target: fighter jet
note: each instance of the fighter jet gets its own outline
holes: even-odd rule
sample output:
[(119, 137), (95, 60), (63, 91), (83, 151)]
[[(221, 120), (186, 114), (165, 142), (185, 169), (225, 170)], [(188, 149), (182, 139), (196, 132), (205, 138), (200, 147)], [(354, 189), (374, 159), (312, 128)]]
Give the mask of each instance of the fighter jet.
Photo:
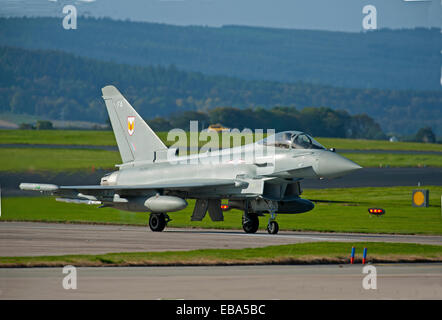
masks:
[[(237, 208), (243, 212), (242, 221), (243, 230), (247, 233), (255, 233), (259, 227), (259, 216), (270, 214), (266, 230), (271, 234), (277, 234), (279, 227), (276, 218), (277, 214), (297, 214), (312, 210), (315, 206), (310, 200), (300, 198), (302, 191), (300, 182), (304, 179), (333, 178), (345, 175), (361, 168), (359, 165), (324, 147), (308, 134), (297, 131), (287, 131), (268, 136), (258, 141), (243, 146), (217, 150), (209, 150), (202, 154), (177, 156), (177, 149), (167, 148), (164, 144), (117, 89), (110, 85), (101, 89), (123, 164), (116, 165), (118, 170), (103, 176), (99, 185), (60, 186), (51, 184), (20, 183), (20, 189), (44, 192), (57, 197), (58, 201), (81, 203), (96, 205), (134, 212), (150, 212), (149, 226), (152, 231), (159, 232), (164, 230), (170, 220), (167, 213), (179, 211), (187, 207), (187, 199), (196, 199), (191, 221), (201, 221), (208, 212), (212, 221), (224, 221), (223, 211)], [(221, 199), (228, 201), (222, 204)]]

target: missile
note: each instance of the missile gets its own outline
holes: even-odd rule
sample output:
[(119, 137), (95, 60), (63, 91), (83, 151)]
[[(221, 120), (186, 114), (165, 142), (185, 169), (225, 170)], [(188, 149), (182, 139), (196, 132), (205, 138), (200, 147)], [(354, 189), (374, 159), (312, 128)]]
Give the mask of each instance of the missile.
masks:
[(56, 185), (52, 184), (46, 184), (28, 183), (22, 183), (18, 186), (21, 190), (32, 191), (51, 192), (57, 191), (60, 188)]
[(64, 198), (56, 198), (55, 200), (59, 202), (71, 203), (80, 204), (95, 205), (99, 205), (103, 203), (101, 201), (85, 200), (78, 199)]

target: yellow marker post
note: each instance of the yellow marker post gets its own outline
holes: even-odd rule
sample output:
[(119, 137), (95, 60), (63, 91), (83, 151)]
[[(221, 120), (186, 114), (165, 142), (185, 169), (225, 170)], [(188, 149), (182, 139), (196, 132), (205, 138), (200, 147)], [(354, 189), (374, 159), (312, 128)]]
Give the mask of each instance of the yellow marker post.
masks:
[(427, 189), (416, 189), (418, 190), (413, 190), (412, 197), (412, 206), (415, 207), (428, 207), (429, 205), (429, 190)]

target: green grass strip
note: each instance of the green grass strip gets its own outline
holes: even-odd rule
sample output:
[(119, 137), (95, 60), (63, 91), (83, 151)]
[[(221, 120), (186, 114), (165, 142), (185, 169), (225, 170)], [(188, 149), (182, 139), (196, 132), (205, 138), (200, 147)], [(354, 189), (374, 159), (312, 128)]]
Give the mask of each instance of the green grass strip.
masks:
[[(114, 151), (83, 149), (61, 149), (39, 148), (1, 148), (0, 157), (0, 172), (54, 172), (92, 170), (92, 168), (115, 169), (115, 164), (121, 164), (121, 159), (118, 152)], [(390, 154), (362, 154), (351, 153), (342, 155), (354, 161), (364, 167), (422, 167), (426, 166), (433, 167), (442, 167), (442, 155)]]
[(342, 153), (341, 155), (357, 163), (363, 167), (442, 167), (442, 155), (434, 154), (404, 154), (382, 153)]
[(47, 171), (56, 172), (82, 170), (90, 170), (93, 168), (116, 169), (115, 164), (121, 164), (121, 157), (117, 151), (94, 150), (84, 149), (61, 149), (31, 148), (2, 148), (0, 154), (0, 171), (7, 172), (29, 172), (38, 171), (36, 172)]
[[(0, 130), (0, 144), (50, 144), (73, 145), (95, 145), (116, 146), (114, 135), (112, 131), (78, 130), (3, 130)], [(340, 149), (365, 150), (399, 150), (422, 151), (442, 151), (442, 144), (435, 144), (412, 142), (396, 142), (392, 143), (387, 140), (347, 139), (343, 138), (326, 138), (314, 137), (327, 148), (335, 147), (333, 148)], [(157, 134), (167, 146), (173, 145), (174, 141), (167, 141), (168, 132), (157, 132)], [(206, 141), (200, 141), (199, 146), (205, 145)]]
[(182, 265), (252, 265), (275, 264), (315, 264), (348, 263), (352, 245), (356, 247), (356, 264), (361, 261), (363, 247), (368, 249), (367, 262), (442, 262), (442, 246), (398, 243), (366, 242), (345, 243), (341, 242), (316, 242), (245, 249), (214, 249), (183, 251), (151, 252), (112, 253), (97, 255), (74, 255), (52, 256), (20, 257), (0, 257), (0, 267), (50, 267), (70, 265), (81, 266), (165, 266)]

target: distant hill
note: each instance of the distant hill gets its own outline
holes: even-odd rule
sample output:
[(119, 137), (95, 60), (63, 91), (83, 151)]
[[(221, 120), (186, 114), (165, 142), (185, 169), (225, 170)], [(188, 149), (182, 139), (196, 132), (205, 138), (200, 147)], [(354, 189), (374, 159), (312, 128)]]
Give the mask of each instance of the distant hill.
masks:
[(61, 18), (0, 18), (0, 45), (37, 49), (55, 49), (101, 60), (141, 66), (173, 64), (183, 70), (231, 76), (252, 80), (268, 80), (286, 82), (300, 81), (341, 87), (395, 89), (440, 90), (440, 67), (442, 63), (440, 52), (440, 29), (385, 30), (363, 33), (354, 33), (231, 26), (218, 28), (195, 26), (182, 26), (101, 19), (79, 19), (77, 30), (63, 30)]
[(442, 91), (409, 91), (366, 89), (351, 89), (301, 83), (296, 84), (267, 81), (251, 81), (222, 76), (210, 76), (199, 73), (183, 71), (173, 66), (167, 67), (149, 67), (131, 66), (78, 57), (68, 53), (53, 51), (28, 50), (8, 47), (0, 47), (0, 113), (10, 112), (20, 114), (38, 115), (47, 119), (57, 119), (96, 122), (106, 122), (107, 114), (101, 96), (101, 87), (110, 84), (116, 85), (144, 118), (164, 117), (180, 111), (190, 110), (205, 111), (218, 107), (232, 107), (242, 109), (262, 107), (268, 109), (277, 106), (293, 106), (299, 109), (311, 106), (346, 110), (352, 115), (366, 113), (377, 121), (386, 133), (414, 134), (422, 126), (431, 126), (438, 135), (442, 135)]

